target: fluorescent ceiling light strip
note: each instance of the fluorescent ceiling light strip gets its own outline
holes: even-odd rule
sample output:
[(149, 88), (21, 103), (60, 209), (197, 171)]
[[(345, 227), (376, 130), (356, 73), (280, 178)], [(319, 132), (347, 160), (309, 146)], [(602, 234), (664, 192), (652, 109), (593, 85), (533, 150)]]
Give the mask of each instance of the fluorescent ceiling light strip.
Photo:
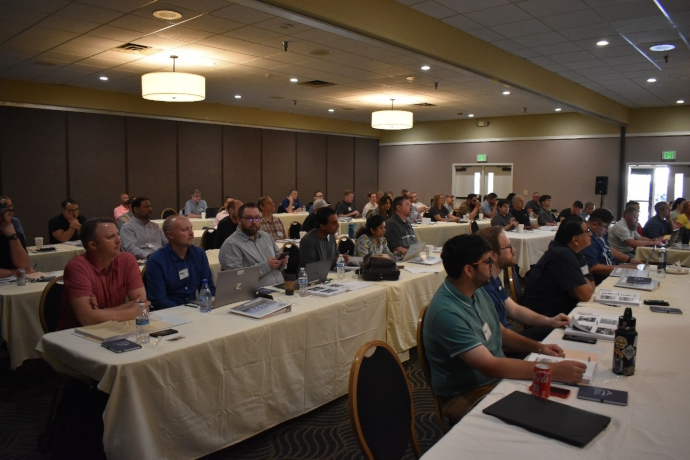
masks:
[(661, 4), (659, 0), (653, 0), (654, 2), (667, 19), (674, 29), (678, 34), (684, 42), (688, 48), (690, 48), (690, 44), (686, 38), (673, 21), (670, 16), (664, 8), (662, 4)]
[(641, 54), (653, 65), (659, 70), (663, 70), (645, 53), (630, 40), (622, 33), (618, 34), (623, 38)]

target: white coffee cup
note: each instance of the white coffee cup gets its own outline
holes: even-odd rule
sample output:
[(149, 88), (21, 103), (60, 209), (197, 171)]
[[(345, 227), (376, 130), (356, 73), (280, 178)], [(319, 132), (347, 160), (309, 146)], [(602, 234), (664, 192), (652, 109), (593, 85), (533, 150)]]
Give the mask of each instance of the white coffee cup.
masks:
[(431, 221), (431, 218), (427, 218), (423, 217), (422, 220), (422, 224), (425, 225), (430, 225)]
[(485, 219), (484, 218), (484, 214), (483, 213), (479, 213), (478, 215), (478, 219), (481, 220)]
[(523, 224), (518, 224), (518, 233), (523, 233), (524, 231), (524, 229), (525, 225)]
[(469, 214), (466, 214), (463, 216), (463, 220), (469, 221), (470, 220), (469, 218)]
[(432, 245), (426, 245), (425, 248), (425, 250), (427, 258), (431, 258), (433, 253), (433, 250), (434, 246)]
[(206, 219), (206, 211), (202, 211), (201, 213), (201, 217), (202, 219)]
[(300, 231), (299, 233), (300, 239), (304, 238), (306, 236), (307, 232), (305, 231)]
[(38, 250), (42, 249), (44, 241), (44, 238), (42, 237), (36, 237), (35, 240), (36, 249)]

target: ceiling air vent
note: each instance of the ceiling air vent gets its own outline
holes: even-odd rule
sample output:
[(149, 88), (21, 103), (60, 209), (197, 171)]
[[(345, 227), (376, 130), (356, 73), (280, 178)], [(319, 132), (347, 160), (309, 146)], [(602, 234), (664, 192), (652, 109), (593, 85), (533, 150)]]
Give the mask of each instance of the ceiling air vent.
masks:
[(135, 54), (142, 54), (147, 55), (155, 53), (160, 51), (149, 46), (142, 45), (130, 43), (127, 43), (112, 49), (114, 51), (122, 52), (126, 53)]
[(317, 88), (322, 88), (331, 86), (335, 86), (335, 84), (319, 80), (313, 80), (311, 81), (310, 81), (298, 83), (298, 85), (307, 86)]
[(427, 103), (419, 103), (415, 104), (412, 104), (412, 106), (423, 107), (433, 107), (437, 106), (435, 104)]

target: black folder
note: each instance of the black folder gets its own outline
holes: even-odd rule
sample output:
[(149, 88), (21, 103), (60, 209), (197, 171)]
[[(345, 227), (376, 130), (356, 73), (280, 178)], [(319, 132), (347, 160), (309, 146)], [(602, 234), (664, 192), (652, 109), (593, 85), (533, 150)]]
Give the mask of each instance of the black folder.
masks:
[(612, 418), (520, 392), (515, 391), (499, 401), (484, 409), (484, 413), (497, 417), (507, 423), (519, 426), (529, 431), (579, 447), (585, 446), (609, 425)]

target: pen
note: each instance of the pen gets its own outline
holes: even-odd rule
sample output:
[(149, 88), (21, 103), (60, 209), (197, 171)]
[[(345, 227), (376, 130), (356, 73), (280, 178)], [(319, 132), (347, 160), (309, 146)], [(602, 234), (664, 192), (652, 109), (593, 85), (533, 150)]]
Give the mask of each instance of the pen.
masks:
[(602, 303), (602, 305), (604, 305), (612, 307), (621, 307), (618, 305), (610, 304)]
[(34, 264), (35, 265), (31, 268), (34, 269), (37, 267), (38, 263)]
[(186, 337), (184, 336), (178, 336), (171, 338), (166, 341), (176, 341), (182, 339), (183, 339)]

